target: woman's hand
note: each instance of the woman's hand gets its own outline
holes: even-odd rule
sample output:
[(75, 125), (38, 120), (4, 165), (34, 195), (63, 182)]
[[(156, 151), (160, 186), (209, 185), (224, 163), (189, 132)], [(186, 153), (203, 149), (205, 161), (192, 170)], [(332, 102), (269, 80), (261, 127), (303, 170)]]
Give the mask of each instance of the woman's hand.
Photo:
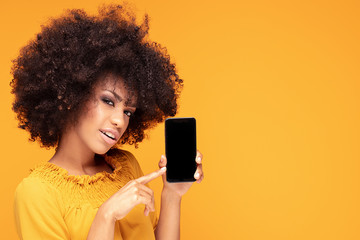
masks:
[(106, 216), (114, 221), (120, 220), (126, 216), (136, 205), (141, 204), (145, 204), (145, 208), (144, 213), (147, 217), (150, 211), (155, 211), (154, 202), (154, 195), (152, 190), (144, 185), (156, 178), (162, 175), (166, 172), (166, 168), (164, 166), (163, 168), (134, 180), (130, 181), (100, 206), (99, 211), (103, 212)]
[[(169, 193), (173, 193), (180, 197), (184, 195), (189, 189), (193, 183), (194, 182), (185, 182), (171, 183), (167, 182), (165, 174), (162, 176), (164, 185), (163, 191), (167, 191)], [(197, 168), (195, 172), (194, 177), (195, 178), (197, 183), (199, 183), (203, 180), (204, 176), (202, 166), (202, 161), (203, 157), (201, 153), (197, 150), (197, 155), (195, 159), (194, 160), (197, 164)], [(163, 155), (162, 155), (160, 160), (159, 165), (160, 168), (165, 167), (167, 163), (167, 158)]]

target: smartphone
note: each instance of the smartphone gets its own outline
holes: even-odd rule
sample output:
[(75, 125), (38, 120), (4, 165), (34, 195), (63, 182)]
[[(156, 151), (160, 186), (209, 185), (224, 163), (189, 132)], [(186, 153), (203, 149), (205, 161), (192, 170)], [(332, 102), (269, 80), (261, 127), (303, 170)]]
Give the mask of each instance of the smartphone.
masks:
[(195, 118), (167, 118), (165, 121), (165, 143), (167, 163), (167, 168), (166, 177), (168, 182), (188, 182), (195, 181), (194, 175), (197, 167), (195, 160), (197, 151), (196, 142), (196, 122)]

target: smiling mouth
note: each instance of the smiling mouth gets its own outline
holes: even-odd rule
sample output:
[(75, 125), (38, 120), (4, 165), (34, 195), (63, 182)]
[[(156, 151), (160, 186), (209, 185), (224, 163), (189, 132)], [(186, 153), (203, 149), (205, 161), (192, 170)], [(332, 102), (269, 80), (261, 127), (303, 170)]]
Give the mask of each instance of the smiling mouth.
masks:
[(101, 131), (99, 131), (109, 138), (113, 140), (116, 140), (114, 136), (111, 135), (113, 134), (105, 132)]

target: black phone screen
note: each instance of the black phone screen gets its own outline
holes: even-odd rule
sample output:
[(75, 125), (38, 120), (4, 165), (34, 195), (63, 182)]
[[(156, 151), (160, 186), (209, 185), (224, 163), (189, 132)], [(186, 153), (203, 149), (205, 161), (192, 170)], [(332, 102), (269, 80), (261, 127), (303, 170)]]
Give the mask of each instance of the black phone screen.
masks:
[(165, 143), (167, 162), (167, 171), (166, 176), (168, 182), (174, 182), (195, 181), (194, 175), (197, 167), (195, 160), (197, 150), (196, 145), (196, 122), (195, 118), (168, 118), (165, 122)]

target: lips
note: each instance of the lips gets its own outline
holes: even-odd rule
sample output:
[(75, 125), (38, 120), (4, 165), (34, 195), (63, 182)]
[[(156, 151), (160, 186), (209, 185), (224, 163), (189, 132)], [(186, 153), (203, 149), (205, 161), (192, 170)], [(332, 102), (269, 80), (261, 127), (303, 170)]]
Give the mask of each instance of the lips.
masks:
[(120, 136), (119, 132), (115, 130), (110, 128), (105, 128), (107, 129), (100, 129), (100, 131), (104, 137), (105, 140), (110, 143), (113, 144), (113, 141), (116, 142), (118, 141)]

